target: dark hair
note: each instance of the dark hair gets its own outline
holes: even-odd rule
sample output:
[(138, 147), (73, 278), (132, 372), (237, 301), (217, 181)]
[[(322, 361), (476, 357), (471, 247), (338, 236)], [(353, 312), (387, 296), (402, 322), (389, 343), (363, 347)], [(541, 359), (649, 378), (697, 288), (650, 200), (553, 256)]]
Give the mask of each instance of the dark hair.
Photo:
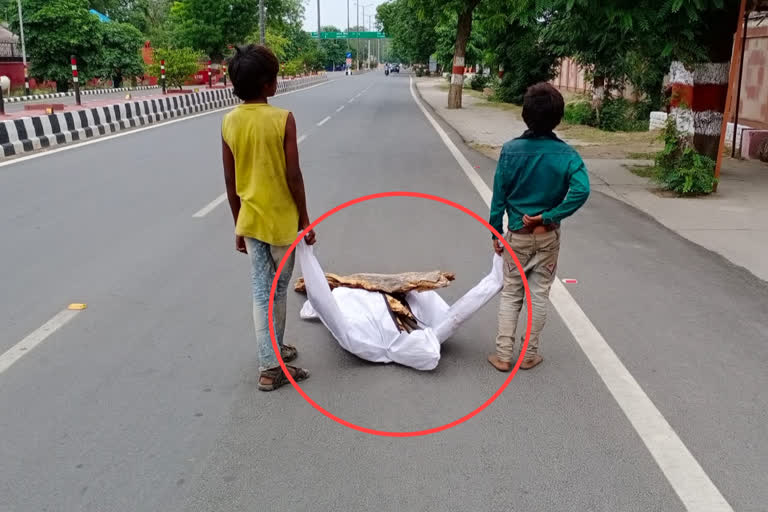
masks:
[(279, 61), (271, 50), (264, 46), (252, 44), (242, 47), (236, 47), (234, 56), (229, 61), (228, 71), (234, 88), (234, 94), (244, 101), (260, 98), (264, 93), (264, 87), (275, 82), (279, 69)]
[(555, 87), (550, 84), (545, 82), (541, 82), (528, 88), (524, 96), (522, 116), (524, 121), (530, 130), (537, 134), (551, 132), (559, 124), (563, 117), (564, 113), (564, 100), (561, 94)]

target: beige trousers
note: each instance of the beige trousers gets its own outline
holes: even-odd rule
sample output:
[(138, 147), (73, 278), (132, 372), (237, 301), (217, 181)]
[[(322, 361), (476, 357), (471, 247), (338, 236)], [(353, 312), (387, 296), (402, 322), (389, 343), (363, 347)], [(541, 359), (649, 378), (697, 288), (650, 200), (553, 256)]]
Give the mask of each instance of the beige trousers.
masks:
[[(549, 292), (556, 273), (560, 244), (560, 229), (541, 234), (524, 234), (508, 233), (506, 239), (518, 258), (527, 279), (531, 295), (532, 309), (532, 322), (530, 338), (525, 357), (529, 359), (538, 353), (540, 334), (546, 322)], [(512, 361), (516, 359), (513, 355), (519, 315), (525, 301), (525, 291), (520, 274), (512, 258), (505, 249), (504, 258), (504, 283), (499, 310), (496, 344), (497, 354), (501, 361)]]

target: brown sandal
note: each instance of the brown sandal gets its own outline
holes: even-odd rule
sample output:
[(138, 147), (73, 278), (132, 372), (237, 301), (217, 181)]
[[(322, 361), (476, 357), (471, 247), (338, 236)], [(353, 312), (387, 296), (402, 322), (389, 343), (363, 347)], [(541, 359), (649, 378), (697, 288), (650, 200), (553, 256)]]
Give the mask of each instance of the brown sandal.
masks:
[(288, 344), (283, 344), (281, 351), (281, 356), (284, 362), (287, 363), (294, 361), (298, 356), (298, 351), (296, 347)]
[[(264, 391), (272, 391), (281, 387), (290, 382), (280, 367), (260, 372), (258, 387), (259, 390)], [(309, 378), (309, 373), (306, 369), (285, 365), (291, 374), (296, 382), (300, 382)], [(270, 383), (266, 384), (261, 381), (262, 378), (267, 378), (272, 379)]]
[(543, 360), (542, 356), (537, 354), (532, 357), (524, 359), (520, 366), (520, 369), (527, 370), (531, 369), (540, 364)]

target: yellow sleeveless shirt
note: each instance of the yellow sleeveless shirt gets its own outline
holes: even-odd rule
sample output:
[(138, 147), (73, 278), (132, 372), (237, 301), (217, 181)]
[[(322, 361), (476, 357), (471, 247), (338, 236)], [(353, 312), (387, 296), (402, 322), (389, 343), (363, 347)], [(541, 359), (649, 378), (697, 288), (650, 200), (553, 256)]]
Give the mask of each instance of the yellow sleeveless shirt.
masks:
[(241, 200), (241, 207), (235, 229), (237, 235), (253, 238), (275, 246), (286, 246), (292, 244), (298, 233), (298, 211), (287, 184), (284, 146), (285, 128), (289, 112), (266, 104), (242, 104), (225, 115), (222, 124), (222, 136), (234, 155), (237, 193)]

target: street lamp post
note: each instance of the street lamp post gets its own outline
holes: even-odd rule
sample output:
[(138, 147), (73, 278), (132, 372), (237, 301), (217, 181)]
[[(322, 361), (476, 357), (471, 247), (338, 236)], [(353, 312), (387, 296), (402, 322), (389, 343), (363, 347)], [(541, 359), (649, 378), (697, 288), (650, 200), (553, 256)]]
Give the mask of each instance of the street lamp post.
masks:
[(320, 0), (317, 0), (317, 22), (318, 38), (318, 42), (322, 41), (321, 40), (321, 30), (320, 9)]
[[(357, 23), (358, 39), (357, 37), (358, 43), (357, 45), (358, 49), (358, 70), (359, 68), (360, 63), (359, 54), (359, 34), (360, 30), (359, 15), (359, 9), (360, 5), (358, 3), (358, 18)], [(364, 4), (366, 5), (362, 5), (363, 13), (363, 22), (365, 25), (365, 8), (368, 7), (372, 6), (374, 4)], [(368, 59), (370, 59), (370, 55), (368, 55)], [(370, 41), (369, 43), (369, 50), (370, 48)]]
[(23, 23), (22, 9), (21, 0), (17, 0), (18, 11), (20, 31), (20, 35), (22, 50), (23, 65), (25, 78), (25, 94), (30, 96), (29, 82), (27, 64), (26, 54), (25, 47), (25, 41)]
[[(347, 47), (348, 51), (351, 47), (351, 43), (349, 41), (350, 23), (349, 4), (349, 0), (347, 0)], [(351, 69), (347, 69), (346, 75), (351, 75)], [(348, 65), (347, 65), (347, 68), (352, 67)]]

